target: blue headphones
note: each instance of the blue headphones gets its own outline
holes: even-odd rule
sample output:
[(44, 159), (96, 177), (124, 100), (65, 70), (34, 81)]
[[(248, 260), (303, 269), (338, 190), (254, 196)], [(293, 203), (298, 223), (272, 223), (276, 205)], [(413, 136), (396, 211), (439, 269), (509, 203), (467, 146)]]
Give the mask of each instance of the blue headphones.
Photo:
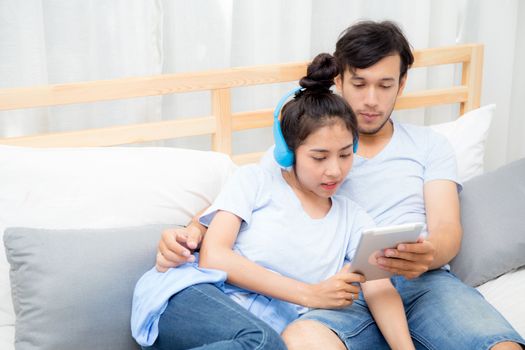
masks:
[[(290, 96), (294, 95), (301, 91), (302, 87), (297, 87), (283, 96), (279, 101), (274, 111), (273, 117), (274, 115), (273, 132), (275, 145), (274, 150), (274, 157), (277, 163), (282, 167), (291, 167), (294, 163), (294, 152), (291, 151), (286, 143), (280, 126), (279, 115), (282, 108), (284, 104)], [(358, 148), (358, 139), (354, 137), (353, 149), (353, 153), (356, 153)]]

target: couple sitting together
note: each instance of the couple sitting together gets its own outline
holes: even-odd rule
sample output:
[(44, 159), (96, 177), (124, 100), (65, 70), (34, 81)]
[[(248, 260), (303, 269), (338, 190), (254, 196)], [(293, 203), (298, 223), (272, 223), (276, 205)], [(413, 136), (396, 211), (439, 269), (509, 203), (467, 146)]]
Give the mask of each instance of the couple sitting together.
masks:
[[(520, 349), (524, 341), (504, 318), (474, 289), (464, 284), (448, 270), (448, 262), (458, 253), (462, 234), (458, 195), (461, 185), (458, 179), (454, 151), (445, 138), (424, 127), (396, 123), (390, 118), (397, 98), (402, 93), (413, 58), (410, 45), (401, 31), (393, 22), (358, 22), (344, 31), (337, 42), (334, 54), (319, 54), (311, 63), (298, 88), (284, 97), (276, 109), (274, 132), (276, 146), (264, 156), (260, 164), (241, 167), (229, 180), (211, 206), (185, 228), (165, 230), (160, 243), (156, 268), (147, 272), (138, 283), (135, 292), (132, 319), (133, 336), (144, 349), (445, 349)], [(369, 281), (349, 269), (362, 231), (366, 228), (410, 222), (426, 222), (424, 233), (415, 243), (400, 244), (377, 257), (377, 266), (394, 274), (392, 278)], [(339, 94), (332, 93), (334, 83)]]

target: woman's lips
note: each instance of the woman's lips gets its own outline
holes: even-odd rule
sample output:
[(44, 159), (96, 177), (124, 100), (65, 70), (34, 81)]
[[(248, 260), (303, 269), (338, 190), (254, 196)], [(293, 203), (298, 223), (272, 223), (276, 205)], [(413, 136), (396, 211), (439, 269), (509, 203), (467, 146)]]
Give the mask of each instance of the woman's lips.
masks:
[(321, 184), (321, 187), (326, 190), (329, 191), (331, 191), (337, 188), (338, 183), (336, 182), (332, 183), (325, 183)]

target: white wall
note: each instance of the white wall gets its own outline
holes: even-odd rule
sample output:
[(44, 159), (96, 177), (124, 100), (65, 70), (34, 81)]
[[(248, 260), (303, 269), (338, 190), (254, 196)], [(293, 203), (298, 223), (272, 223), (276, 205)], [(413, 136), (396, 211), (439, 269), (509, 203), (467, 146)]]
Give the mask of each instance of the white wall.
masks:
[[(525, 69), (521, 63), (525, 57), (525, 3), (518, 0), (195, 0), (56, 0), (52, 1), (30, 0), (21, 1), (0, 0), (0, 88), (178, 72), (311, 59), (319, 52), (333, 52), (336, 39), (340, 32), (358, 19), (393, 20), (399, 23), (415, 49), (469, 42), (485, 43), (485, 59), (482, 96), (482, 104), (497, 103), (497, 110), (487, 144), (486, 168), (490, 170), (517, 158), (525, 156), (525, 123), (521, 114), (521, 101), (525, 95)], [(209, 95), (204, 93), (28, 110), (0, 112), (0, 137), (55, 131), (203, 115), (209, 113)], [(288, 86), (273, 86), (234, 91), (234, 109), (271, 107)], [(457, 68), (451, 66), (425, 70), (410, 71), (408, 89), (425, 87), (435, 88), (459, 79)], [(457, 106), (445, 106), (436, 108), (398, 113), (403, 120), (425, 124), (446, 121), (457, 117)], [(233, 149), (253, 150), (263, 148), (272, 143), (271, 134), (267, 129), (246, 135), (236, 135)], [(167, 141), (168, 145), (193, 145), (199, 148), (208, 148), (210, 143), (205, 137), (198, 140)], [(264, 140), (255, 146), (252, 141), (255, 137)]]

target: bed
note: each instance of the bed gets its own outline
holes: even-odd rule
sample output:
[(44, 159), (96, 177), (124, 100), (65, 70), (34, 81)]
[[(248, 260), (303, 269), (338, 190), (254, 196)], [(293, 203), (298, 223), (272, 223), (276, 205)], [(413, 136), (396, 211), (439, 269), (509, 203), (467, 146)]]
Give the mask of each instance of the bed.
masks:
[[(138, 348), (131, 338), (129, 323), (131, 297), (134, 284), (142, 274), (154, 264), (156, 244), (163, 228), (186, 224), (197, 211), (210, 204), (223, 183), (239, 164), (256, 162), (264, 152), (264, 147), (256, 152), (232, 152), (235, 133), (271, 127), (273, 105), (237, 112), (232, 106), (238, 89), (265, 86), (287, 87), (304, 75), (307, 61), (220, 70), (0, 90), (0, 112), (65, 105), (169, 95), (203, 91), (209, 93), (211, 101), (209, 115), (101, 128), (0, 138), (0, 226), (5, 246), (0, 257), (0, 349), (19, 349), (123, 349)], [(474, 286), (525, 336), (525, 227), (521, 211), (525, 206), (525, 164), (523, 160), (505, 166), (490, 173), (483, 174), (484, 145), (495, 106), (480, 107), (483, 47), (477, 43), (447, 47), (415, 50), (415, 69), (452, 64), (461, 73), (456, 84), (443, 88), (407, 92), (397, 100), (396, 110), (419, 109), (442, 105), (456, 105), (459, 119), (431, 126), (448, 137), (457, 153), (460, 176), (465, 182), (461, 197), (464, 238), (460, 254), (451, 264), (453, 271), (467, 283)], [(150, 146), (161, 141), (206, 135), (210, 137), (210, 150), (192, 150), (178, 147)], [(133, 145), (148, 143), (144, 148)]]

